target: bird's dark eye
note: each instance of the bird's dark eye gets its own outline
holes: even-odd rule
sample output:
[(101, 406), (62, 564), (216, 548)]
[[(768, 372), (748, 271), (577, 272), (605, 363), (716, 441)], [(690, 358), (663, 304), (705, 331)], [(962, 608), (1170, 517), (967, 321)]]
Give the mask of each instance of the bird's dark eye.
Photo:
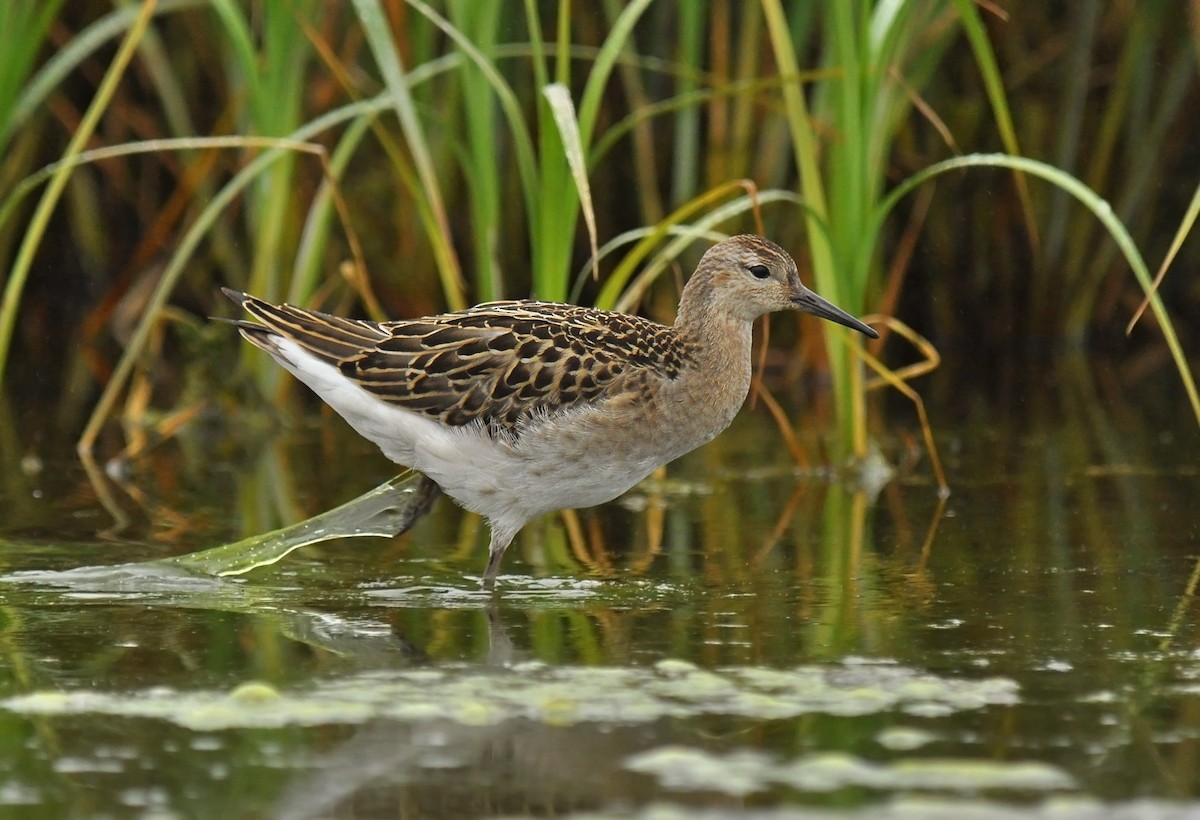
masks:
[(768, 267), (760, 264), (747, 266), (747, 269), (753, 276), (759, 279), (767, 279), (770, 275), (770, 271)]

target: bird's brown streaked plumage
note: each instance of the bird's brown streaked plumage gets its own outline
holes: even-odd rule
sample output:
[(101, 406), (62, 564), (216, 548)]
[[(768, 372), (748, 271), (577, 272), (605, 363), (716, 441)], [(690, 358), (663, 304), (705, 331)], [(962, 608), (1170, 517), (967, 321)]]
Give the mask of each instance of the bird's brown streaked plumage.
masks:
[(687, 343), (668, 327), (633, 315), (572, 305), (526, 300), (484, 303), (462, 311), (402, 321), (380, 323), (347, 319), (288, 305), (278, 305), (227, 288), (223, 291), (262, 323), (239, 322), (240, 329), (249, 334), (275, 333), (290, 338), (321, 359), (336, 366), (347, 378), (384, 402), (418, 413), (452, 427), (479, 421), (491, 430), (517, 436), (524, 422), (588, 403), (609, 389), (618, 377), (641, 373), (652, 379), (675, 379), (692, 354)]
[(803, 286), (789, 254), (760, 236), (736, 236), (708, 249), (684, 289), (675, 323), (668, 326), (626, 314), (540, 301), (492, 302), (452, 313), (384, 323), (340, 318), (225, 290), (258, 321), (236, 321), (241, 333), (303, 381), (391, 459), (424, 474), (420, 503), (427, 506), (439, 489), (489, 520), (492, 538), (482, 586), (492, 588), (503, 552), (524, 523), (550, 510), (594, 505), (616, 497), (661, 465), (709, 441), (729, 424), (749, 390), (752, 322), (773, 310), (796, 309), (877, 336), (870, 328)]

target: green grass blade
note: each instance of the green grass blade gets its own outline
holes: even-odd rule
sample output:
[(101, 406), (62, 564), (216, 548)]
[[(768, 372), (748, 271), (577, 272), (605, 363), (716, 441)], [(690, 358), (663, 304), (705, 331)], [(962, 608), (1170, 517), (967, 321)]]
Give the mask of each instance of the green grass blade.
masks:
[[(627, 135), (639, 124), (649, 119), (673, 113), (681, 114), (715, 98), (726, 97), (737, 99), (744, 97), (753, 97), (758, 93), (778, 86), (779, 82), (772, 78), (731, 83), (719, 88), (698, 88), (645, 106), (629, 112), (599, 135), (590, 149), (589, 162), (593, 167)], [(691, 164), (686, 171), (694, 177), (700, 177), (702, 165)], [(812, 77), (816, 74), (808, 74), (804, 77)]]
[(334, 202), (334, 188), (376, 118), (372, 116), (364, 116), (355, 120), (340, 138), (329, 162), (329, 171), (332, 177), (324, 180), (309, 209), (301, 235), (296, 254), (290, 284), (289, 301), (300, 305), (317, 288), (324, 256), (323, 251), (329, 236)]
[(538, 221), (538, 193), (540, 189), (536, 158), (531, 137), (525, 122), (521, 105), (512, 89), (489, 59), (477, 49), (466, 36), (432, 8), (420, 0), (408, 0), (410, 6), (427, 18), (450, 37), (463, 54), (487, 79), (496, 94), (508, 125), (522, 185), (522, 192), (530, 222), (530, 235), (537, 238), (540, 227)]
[(589, 235), (592, 257), (595, 269), (599, 266), (598, 237), (595, 213), (587, 171), (587, 163), (581, 139), (579, 126), (569, 91), (565, 86), (555, 83), (543, 89), (543, 94), (552, 113), (565, 153), (565, 157), (573, 177)]
[[(80, 437), (78, 450), (87, 456), (102, 426), (115, 406), (118, 397), (139, 358), (169, 296), (196, 249), (224, 209), (272, 163), (280, 159), (287, 147), (276, 147), (267, 150), (252, 160), (213, 196), (177, 245), (145, 307), (143, 314), (104, 389)], [(389, 94), (385, 93), (373, 99), (350, 104), (330, 112), (306, 124), (293, 134), (291, 139), (276, 141), (282, 146), (303, 142), (346, 120), (359, 116), (371, 116), (390, 107), (392, 101)]]
[[(862, 294), (847, 299), (846, 284), (838, 270), (838, 233), (821, 231), (820, 224), (841, 225), (842, 236), (851, 231), (856, 243), (863, 241), (863, 234), (854, 227), (862, 224), (846, 209), (862, 195), (857, 178), (862, 172), (863, 157), (847, 148), (834, 148), (839, 155), (828, 163), (834, 169), (828, 180), (822, 176), (822, 151), (806, 101), (793, 39), (780, 0), (761, 0), (774, 58), (781, 74), (784, 107), (802, 194), (808, 208), (805, 221), (812, 271), (818, 291), (831, 300), (857, 311)], [(852, 406), (859, 397), (853, 396), (849, 369), (857, 365), (851, 360), (843, 336), (829, 328), (825, 330), (841, 444), (837, 449), (852, 449), (857, 457), (865, 457), (864, 430), (853, 426)], [(829, 107), (849, 119), (836, 124), (852, 134), (846, 138), (861, 150), (862, 141), (857, 106), (857, 89), (844, 88), (858, 81), (850, 76), (821, 85), (821, 89), (834, 96)], [(850, 29), (850, 2), (832, 4), (833, 27), (846, 30), (834, 33), (832, 40), (840, 53), (827, 55), (826, 64), (834, 63), (845, 73), (857, 64), (856, 39)], [(873, 234), (866, 234), (866, 244), (872, 244)]]
[(593, 62), (581, 99), (579, 110), (579, 128), (582, 144), (590, 146), (601, 101), (616, 61), (627, 44), (634, 26), (653, 0), (635, 0), (627, 5), (608, 32), (598, 54)]
[(559, 0), (558, 6), (555, 47), (555, 64), (554, 83), (565, 85), (570, 83), (570, 72), (571, 16), (572, 4), (571, 0)]
[[(686, 201), (694, 196), (699, 187), (700, 171), (704, 164), (704, 152), (701, 134), (701, 108), (695, 104), (680, 108), (671, 124), (672, 130), (670, 205), (676, 205)], [(700, 90), (700, 77), (705, 56), (703, 35), (708, 9), (699, 3), (686, 3), (679, 7), (680, 21), (679, 59), (683, 66), (677, 81), (677, 98), (695, 97)], [(710, 118), (717, 116), (717, 111), (709, 111)]]
[(261, 96), (258, 90), (258, 78), (257, 65), (258, 59), (248, 21), (243, 16), (240, 5), (230, 0), (212, 0), (211, 4), (226, 33), (226, 42), (241, 72), (240, 81), (246, 84), (248, 96), (252, 99)]
[(531, 250), (532, 264), (532, 294), (535, 298), (560, 302), (565, 296), (569, 265), (575, 238), (579, 201), (565, 156), (566, 152), (547, 101), (543, 98), (537, 107), (539, 182), (536, 200), (538, 212)]
[[(461, 153), (463, 167), (470, 191), (469, 200), (475, 263), (475, 297), (483, 302), (501, 299), (506, 293), (498, 256), (502, 218), (501, 187), (502, 158), (496, 149), (500, 137), (496, 115), (496, 96), (486, 75), (469, 60), (465, 60), (459, 76), (465, 132), (466, 150)], [(500, 3), (479, 3), (475, 0), (451, 0), (447, 7), (452, 23), (474, 43), (479, 53), (490, 63), (495, 62), (495, 48), (502, 8)]]
[[(52, 177), (24, 234), (17, 256), (9, 273), (0, 310), (0, 379), (5, 372), (14, 328), (24, 286), (32, 266), (35, 253), (45, 233), (51, 216), (66, 186), (72, 165), (65, 164)], [(141, 6), (141, 13), (135, 18), (82, 119), (72, 136), (64, 153), (66, 159), (80, 153), (94, 132), (130, 62), (153, 15), (155, 3), (151, 0)]]
[[(773, 52), (782, 80), (782, 90), (788, 122), (793, 140), (794, 157), (800, 176), (802, 196), (811, 210), (807, 221), (812, 237), (810, 247), (814, 271), (825, 277), (833, 269), (832, 252), (821, 230), (812, 230), (814, 219), (825, 221), (828, 212), (826, 196), (819, 165), (819, 146), (812, 125), (800, 80), (801, 75), (786, 17), (779, 0), (762, 0), (763, 7)], [(828, 292), (826, 283), (817, 283)]]
[[(141, 9), (137, 6), (126, 6), (109, 13), (77, 34), (51, 56), (23, 88), (10, 115), (10, 121), (18, 124), (24, 121), (32, 111), (43, 105), (51, 92), (82, 63), (98, 49), (127, 30)], [(208, 0), (160, 0), (155, 11), (155, 16), (205, 5)]]
[(1036, 160), (1002, 154), (975, 154), (946, 160), (928, 167), (906, 179), (886, 196), (876, 211), (872, 233), (877, 232), (883, 220), (900, 199), (925, 182), (947, 172), (974, 167), (1006, 168), (1041, 178), (1064, 190), (1090, 210), (1104, 226), (1117, 244), (1149, 300), (1151, 309), (1158, 321), (1197, 422), (1200, 423), (1200, 397), (1188, 363), (1171, 320), (1157, 292), (1141, 254), (1124, 225), (1114, 213), (1109, 203), (1072, 175), (1051, 165)]
[(11, 0), (5, 11), (5, 21), (0, 26), (0, 54), (4, 55), (0, 63), (0, 149), (6, 144), (13, 131), (23, 118), (16, 109), (23, 89), (52, 24), (62, 4), (62, 0)]
[(816, 116), (829, 115), (840, 133), (825, 149), (828, 159), (824, 164), (828, 191), (828, 223), (844, 228), (832, 233), (832, 269), (824, 271), (814, 265), (814, 273), (825, 296), (853, 311), (861, 308), (862, 289), (860, 280), (849, 279), (839, 266), (848, 256), (847, 246), (864, 241), (873, 243), (873, 236), (863, 237), (849, 226), (861, 225), (873, 193), (868, 178), (871, 163), (870, 142), (872, 130), (868, 121), (868, 94), (864, 80), (865, 62), (869, 57), (860, 45), (863, 25), (859, 18), (861, 2), (830, 3), (826, 32), (826, 65), (840, 71), (842, 76), (820, 85), (826, 105), (816, 109)]
[(538, 9), (537, 0), (525, 0), (524, 4), (527, 30), (534, 81), (535, 85), (540, 88), (550, 84), (549, 74), (546, 67), (545, 49), (542, 39), (542, 25)]
[[(251, 132), (268, 136), (281, 136), (293, 132), (301, 122), (303, 85), (295, 80), (304, 75), (306, 65), (312, 54), (311, 42), (304, 36), (300, 21), (311, 18), (316, 4), (311, 0), (291, 0), (286, 4), (268, 4), (259, 12), (256, 29), (258, 45), (246, 102)], [(285, 292), (284, 261), (293, 257), (296, 239), (291, 200), (295, 185), (295, 156), (290, 152), (281, 157), (251, 190), (247, 210), (254, 232), (253, 259), (250, 287), (253, 292), (277, 299)], [(264, 368), (276, 378), (276, 370), (260, 359), (256, 365), (261, 373)]]
[[(1162, 146), (1166, 143), (1172, 124), (1179, 121), (1195, 87), (1195, 63), (1192, 55), (1180, 52), (1166, 65), (1156, 64), (1153, 70), (1160, 85), (1152, 113), (1133, 115), (1130, 124), (1130, 144)], [(1073, 270), (1075, 275), (1067, 279), (1072, 285), (1072, 299), (1068, 309), (1068, 331), (1079, 335), (1094, 310), (1094, 305), (1102, 290), (1104, 277), (1098, 274), (1109, 266), (1114, 252), (1112, 246), (1104, 245), (1094, 254), (1080, 249), (1091, 247), (1083, 245), (1078, 236), (1072, 236), (1072, 259), (1079, 262), (1066, 268), (1069, 275)], [(1161, 182), (1158, 152), (1134, 149), (1120, 170), (1121, 189), (1114, 198), (1114, 209), (1119, 218), (1132, 222), (1151, 213), (1155, 203), (1152, 196)], [(1146, 94), (1137, 96), (1144, 102), (1150, 95), (1148, 88)], [(1089, 270), (1097, 272), (1093, 275), (1085, 275)]]
[[(1007, 99), (1003, 81), (995, 55), (978, 11), (973, 0), (953, 0), (980, 71), (1001, 139), (1006, 151), (1013, 156), (1020, 156), (1021, 152)], [(1036, 247), (1040, 244), (1037, 226), (1034, 220), (1032, 202), (1026, 181), (1018, 175), (1015, 181), (1025, 216), (1026, 228), (1032, 244)]]
[[(1100, 16), (1100, 4), (1095, 0), (1086, 0), (1075, 4), (1071, 20), (1074, 33), (1070, 41), (1059, 90), (1060, 94), (1056, 111), (1053, 146), (1053, 161), (1056, 166), (1071, 173), (1078, 173), (1081, 144), (1087, 110), (1086, 102), (1092, 91), (1093, 78), (1089, 70), (1092, 53), (1096, 46), (1097, 27)], [(1064, 249), (1070, 235), (1066, 192), (1059, 189), (1052, 196), (1045, 211), (1051, 220), (1045, 235), (1045, 257), (1049, 264), (1060, 264)], [(1020, 153), (1009, 148), (1011, 155)]]
[(382, 74), (423, 187), (429, 208), (433, 214), (438, 230), (430, 237), (447, 301), (453, 310), (467, 306), (461, 271), (453, 245), (453, 239), (429, 147), (422, 129), (403, 64), (382, 8), (377, 0), (354, 0), (354, 6), (365, 31), (376, 62)]
[[(1188, 208), (1159, 269), (1152, 283), (1151, 292), (1156, 293), (1164, 278), (1167, 270), (1174, 259), (1186, 238), (1191, 232), (1200, 214), (1200, 184), (1194, 191)], [(1134, 327), (1150, 303), (1149, 293), (1134, 313), (1126, 328), (1126, 334), (1131, 333)]]

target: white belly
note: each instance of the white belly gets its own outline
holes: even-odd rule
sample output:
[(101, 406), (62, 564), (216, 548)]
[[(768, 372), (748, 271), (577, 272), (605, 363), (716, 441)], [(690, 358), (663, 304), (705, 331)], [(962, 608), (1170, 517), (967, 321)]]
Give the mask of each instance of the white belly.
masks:
[(362, 435), (375, 443), (393, 462), (419, 470), (438, 483), (445, 493), (466, 508), (515, 528), (548, 511), (592, 506), (616, 498), (660, 466), (706, 442), (723, 428), (738, 408), (694, 401), (692, 396), (659, 396), (659, 412), (651, 414), (630, 402), (578, 409), (556, 417), (552, 422), (533, 422), (513, 440), (493, 438), (478, 426), (449, 428), (425, 416), (382, 402), (290, 340), (279, 338), (269, 351), (284, 366), (312, 388)]
[(602, 426), (594, 428), (585, 417), (576, 425), (552, 425), (525, 431), (515, 443), (493, 440), (476, 428), (443, 429), (417, 442), (413, 467), (436, 481), (446, 493), (466, 508), (494, 518), (524, 521), (553, 510), (594, 506), (620, 496), (668, 459), (641, 440), (619, 440)]

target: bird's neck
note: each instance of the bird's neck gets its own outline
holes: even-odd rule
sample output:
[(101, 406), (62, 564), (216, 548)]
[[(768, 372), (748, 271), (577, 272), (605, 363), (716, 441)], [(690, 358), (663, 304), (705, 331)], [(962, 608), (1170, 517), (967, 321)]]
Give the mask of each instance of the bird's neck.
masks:
[(711, 294), (700, 288), (685, 289), (674, 325), (675, 332), (691, 347), (700, 351), (698, 358), (708, 371), (739, 371), (743, 368), (749, 373), (752, 338), (752, 322), (733, 314), (717, 305)]
[(748, 392), (751, 376), (752, 323), (714, 308), (710, 301), (684, 299), (681, 304), (674, 328), (691, 355), (688, 369), (681, 392), (687, 393), (687, 403), (698, 413), (705, 417), (705, 423), (723, 429), (740, 409)]

